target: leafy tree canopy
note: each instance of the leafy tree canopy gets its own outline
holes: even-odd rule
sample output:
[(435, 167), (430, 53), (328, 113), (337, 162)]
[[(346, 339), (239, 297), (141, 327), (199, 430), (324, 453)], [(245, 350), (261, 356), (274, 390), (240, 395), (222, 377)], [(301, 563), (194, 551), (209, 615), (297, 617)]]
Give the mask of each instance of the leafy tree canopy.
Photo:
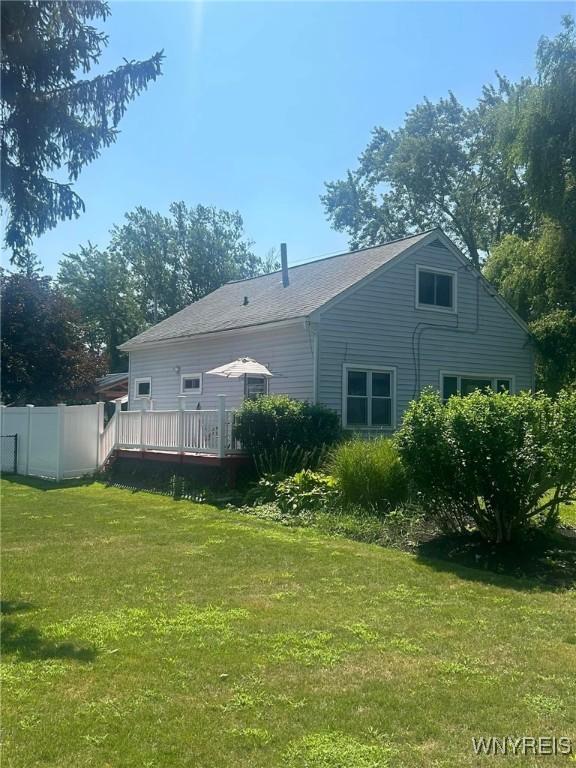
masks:
[(22, 405), (28, 403), (46, 405), (90, 399), (96, 378), (105, 372), (105, 362), (91, 346), (78, 311), (59, 289), (53, 286), (49, 278), (3, 273), (0, 280), (2, 336), (1, 341), (1, 371), (2, 399), (5, 404)]
[(126, 358), (119, 353), (117, 346), (144, 327), (144, 318), (136, 297), (135, 279), (122, 255), (105, 250), (100, 250), (90, 243), (77, 253), (66, 254), (61, 263), (58, 279), (61, 289), (73, 302), (82, 316), (91, 346), (100, 350), (105, 350), (110, 370), (114, 372), (126, 369)]
[(251, 241), (245, 237), (241, 214), (200, 205), (190, 208), (181, 201), (171, 204), (168, 217), (140, 206), (126, 215), (124, 224), (112, 228), (110, 245), (103, 251), (89, 244), (76, 253), (66, 254), (60, 263), (58, 281), (63, 290), (74, 302), (86, 320), (93, 344), (106, 351), (113, 371), (125, 367), (124, 358), (118, 354), (117, 346), (148, 325), (158, 322), (231, 280), (254, 276), (276, 268), (275, 255), (272, 251), (263, 261), (253, 253)]
[(535, 341), (538, 354), (537, 368), (538, 384), (548, 391), (553, 392), (576, 381), (576, 241), (557, 223), (547, 219), (542, 225), (540, 233), (529, 239), (508, 235), (496, 246), (487, 261), (484, 270), (486, 276), (498, 289), (501, 294), (530, 325)]
[(503, 116), (501, 147), (509, 147), (509, 162), (523, 174), (531, 205), (539, 216), (554, 220), (572, 236), (576, 237), (576, 23), (573, 17), (565, 16), (562, 22), (562, 31), (554, 38), (543, 37), (539, 42), (536, 55), (538, 79), (520, 90), (512, 88), (507, 110)]
[(370, 245), (424, 229), (440, 226), (460, 244), (476, 265), (506, 233), (530, 238), (547, 216), (576, 231), (576, 39), (574, 18), (564, 17), (562, 33), (552, 39), (545, 37), (539, 41), (536, 57), (537, 78), (513, 83), (498, 74), (498, 84), (485, 86), (475, 108), (464, 108), (453, 94), (435, 103), (426, 100), (410, 111), (399, 130), (374, 129), (371, 141), (360, 158), (358, 167), (343, 180), (327, 183), (323, 201), (327, 216), (337, 230), (349, 233), (351, 247)]
[(501, 159), (495, 148), (495, 126), (491, 106), (502, 97), (487, 88), (476, 109), (465, 109), (453, 94), (435, 104), (427, 100), (408, 113), (403, 127), (392, 131), (379, 127), (374, 129), (372, 140), (360, 158), (359, 167), (354, 171), (349, 171), (346, 180), (326, 183), (326, 193), (322, 199), (329, 219), (337, 230), (348, 232), (352, 248), (371, 245), (418, 231), (440, 226), (460, 244), (476, 265), (480, 263), (480, 251), (485, 250), (505, 231), (515, 231), (521, 234), (531, 231), (532, 219), (524, 200), (524, 189), (518, 177), (503, 170)]
[[(76, 217), (84, 210), (84, 203), (70, 185), (78, 177), (83, 167), (97, 158), (101, 150), (114, 142), (118, 134), (117, 127), (129, 103), (161, 74), (162, 51), (147, 60), (126, 62), (113, 71), (90, 79), (77, 78), (79, 72), (86, 74), (97, 64), (108, 41), (107, 36), (92, 25), (93, 21), (105, 21), (111, 12), (103, 0), (65, 1), (20, 0), (1, 4), (1, 70), (2, 82), (1, 105), (2, 136), (1, 141), (1, 195), (9, 214), (4, 244), (11, 250), (13, 263), (27, 265), (32, 238), (56, 226), (60, 220)], [(60, 171), (60, 181), (51, 177)]]
[(501, 87), (509, 96), (498, 115), (499, 127), (498, 141), (509, 168), (524, 179), (528, 200), (537, 222), (537, 231), (530, 237), (520, 238), (510, 234), (505, 235), (489, 256), (485, 266), (485, 274), (531, 326), (538, 353), (537, 373), (540, 385), (552, 392), (576, 382), (576, 26), (573, 18), (565, 16), (561, 33), (553, 39), (542, 37), (537, 48), (537, 82), (524, 81), (519, 87), (502, 80)]
[(111, 249), (127, 261), (133, 273), (142, 311), (147, 322), (154, 323), (202, 297), (230, 280), (254, 276), (262, 272), (266, 264), (252, 253), (252, 242), (245, 237), (241, 214), (201, 205), (189, 207), (183, 202), (174, 202), (170, 207), (168, 217), (141, 207), (125, 215), (126, 222), (112, 229)]

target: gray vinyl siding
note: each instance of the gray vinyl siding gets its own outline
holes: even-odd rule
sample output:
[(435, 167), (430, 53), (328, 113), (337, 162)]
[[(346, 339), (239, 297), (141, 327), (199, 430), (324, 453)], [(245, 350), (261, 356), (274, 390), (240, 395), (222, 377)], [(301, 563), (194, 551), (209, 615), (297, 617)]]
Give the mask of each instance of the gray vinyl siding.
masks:
[[(312, 317), (319, 327), (318, 358), (318, 401), (342, 413), (343, 367), (345, 363), (366, 367), (375, 366), (397, 368), (395, 422), (400, 423), (402, 414), (410, 400), (426, 386), (440, 387), (440, 372), (446, 372), (513, 376), (515, 391), (533, 388), (533, 354), (528, 334), (487, 290), (473, 273), (449, 250), (428, 245), (421, 247), (398, 259), (377, 275)], [(457, 271), (457, 313), (416, 308), (416, 265)]]
[[(269, 388), (270, 393), (283, 393), (302, 400), (313, 400), (313, 350), (312, 341), (304, 321), (292, 325), (267, 329), (263, 327), (236, 333), (217, 334), (187, 341), (167, 342), (130, 352), (129, 379), (129, 409), (134, 410), (142, 409), (146, 401), (134, 398), (134, 383), (137, 378), (151, 377), (153, 406), (157, 411), (177, 408), (182, 373), (202, 373), (243, 356), (248, 356), (267, 366), (275, 375), (270, 381)], [(244, 384), (242, 379), (229, 379), (212, 375), (204, 375), (202, 393), (186, 395), (186, 409), (206, 409), (216, 408), (219, 393), (227, 396), (226, 407), (237, 408), (243, 399)]]

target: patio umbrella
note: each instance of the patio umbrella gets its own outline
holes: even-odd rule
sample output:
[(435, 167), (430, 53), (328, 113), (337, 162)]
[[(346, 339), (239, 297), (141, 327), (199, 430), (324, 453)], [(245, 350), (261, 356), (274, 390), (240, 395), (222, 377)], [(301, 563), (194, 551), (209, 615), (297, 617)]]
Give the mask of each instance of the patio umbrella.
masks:
[(267, 367), (248, 357), (241, 357), (231, 362), (208, 371), (207, 374), (217, 375), (228, 378), (237, 378), (249, 376), (261, 376), (269, 378), (274, 376)]

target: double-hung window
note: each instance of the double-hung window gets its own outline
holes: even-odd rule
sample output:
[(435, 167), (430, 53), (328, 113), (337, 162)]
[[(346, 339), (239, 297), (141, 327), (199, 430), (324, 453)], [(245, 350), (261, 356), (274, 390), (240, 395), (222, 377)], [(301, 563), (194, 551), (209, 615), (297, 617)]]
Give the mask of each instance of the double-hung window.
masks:
[(456, 273), (452, 271), (434, 270), (417, 266), (416, 307), (420, 309), (433, 309), (451, 312), (455, 311), (456, 307)]
[(345, 365), (344, 370), (343, 415), (343, 423), (345, 427), (354, 428), (385, 428), (394, 426), (395, 409), (394, 394), (394, 370), (381, 368), (366, 368), (359, 366)]
[(443, 373), (441, 377), (442, 396), (444, 403), (453, 395), (467, 395), (474, 391), (490, 388), (497, 392), (512, 392), (513, 388), (513, 380), (511, 376), (472, 375), (463, 375), (459, 374)]

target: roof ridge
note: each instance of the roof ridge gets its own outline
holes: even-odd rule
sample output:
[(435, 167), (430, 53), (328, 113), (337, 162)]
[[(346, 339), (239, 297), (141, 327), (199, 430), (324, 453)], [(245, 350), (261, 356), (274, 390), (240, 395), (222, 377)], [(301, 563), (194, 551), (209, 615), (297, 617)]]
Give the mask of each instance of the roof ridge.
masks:
[[(289, 270), (310, 265), (336, 258), (387, 246), (409, 239), (422, 236), (438, 230), (443, 231), (438, 226), (426, 230), (374, 245), (329, 255), (308, 261), (287, 266)], [(282, 270), (278, 269), (270, 272), (259, 275), (227, 281), (224, 285), (237, 284), (237, 283), (246, 282), (276, 274), (281, 274)]]

